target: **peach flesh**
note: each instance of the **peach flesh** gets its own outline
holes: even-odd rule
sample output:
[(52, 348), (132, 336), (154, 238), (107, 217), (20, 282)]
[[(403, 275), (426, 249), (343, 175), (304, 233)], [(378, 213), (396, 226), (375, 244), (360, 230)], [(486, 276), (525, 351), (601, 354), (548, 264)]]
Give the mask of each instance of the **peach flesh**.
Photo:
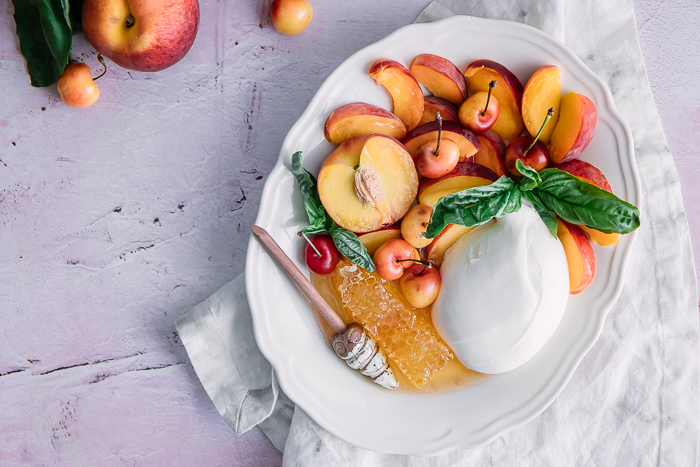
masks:
[(424, 98), (423, 93), (418, 83), (408, 70), (403, 65), (393, 60), (381, 59), (374, 62), (371, 66), (369, 71), (369, 75), (374, 80), (376, 84), (384, 86), (392, 97), (393, 107), (392, 112), (399, 117), (409, 131), (416, 127), (421, 120), (424, 108)]
[(542, 132), (539, 139), (545, 143), (549, 142), (559, 119), (561, 95), (560, 90), (560, 76), (559, 69), (552, 65), (545, 65), (534, 72), (526, 84), (522, 95), (522, 114), (524, 123), (530, 135), (534, 137), (538, 133), (550, 107), (554, 109), (554, 114)]

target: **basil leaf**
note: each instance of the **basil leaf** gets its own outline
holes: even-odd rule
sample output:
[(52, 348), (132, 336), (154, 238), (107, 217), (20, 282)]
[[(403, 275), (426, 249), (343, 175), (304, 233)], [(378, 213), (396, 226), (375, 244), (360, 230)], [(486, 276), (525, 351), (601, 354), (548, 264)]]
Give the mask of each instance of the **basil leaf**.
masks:
[(41, 87), (50, 85), (57, 81), (68, 63), (72, 42), (72, 32), (69, 17), (69, 5), (68, 0), (13, 0), (15, 15), (16, 33), (20, 41), (20, 51), (26, 60), (32, 86)]
[(531, 191), (523, 191), (522, 195), (533, 204), (534, 208), (537, 212), (545, 224), (551, 235), (555, 238), (557, 238), (557, 225), (558, 225), (555, 213), (546, 207), (538, 197)]
[(377, 270), (365, 247), (354, 233), (337, 226), (331, 228), (329, 232), (333, 239), (335, 245), (344, 256), (354, 263), (370, 272)]
[(426, 238), (434, 238), (450, 223), (463, 225), (468, 227), (482, 224), (495, 217), (499, 218), (508, 213), (519, 211), (521, 204), (521, 192), (510, 178), (503, 176), (491, 184), (463, 190), (441, 198), (433, 209), (430, 223), (424, 234)]
[(539, 173), (543, 182), (533, 191), (547, 208), (553, 211), (564, 220), (573, 224), (583, 225), (607, 233), (617, 232), (622, 234), (629, 233), (640, 226), (639, 211), (635, 206), (621, 200), (611, 193), (581, 180), (566, 172), (556, 169), (545, 169)]
[(319, 198), (316, 178), (304, 169), (301, 160), (301, 150), (293, 154), (292, 159), (291, 170), (297, 182), (304, 199), (305, 208), (311, 225), (302, 230), (306, 233), (315, 233), (328, 230), (333, 224), (332, 220), (325, 210)]
[(516, 167), (519, 172), (523, 175), (523, 179), (518, 182), (518, 186), (519, 186), (522, 192), (529, 191), (536, 187), (541, 183), (541, 179), (537, 171), (530, 167), (525, 165), (519, 158), (516, 162)]

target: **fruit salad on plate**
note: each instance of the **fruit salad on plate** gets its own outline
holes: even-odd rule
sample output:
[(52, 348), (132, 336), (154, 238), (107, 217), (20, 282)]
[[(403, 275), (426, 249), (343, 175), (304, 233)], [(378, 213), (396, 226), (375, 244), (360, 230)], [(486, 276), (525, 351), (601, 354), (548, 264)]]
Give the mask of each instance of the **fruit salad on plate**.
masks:
[[(327, 115), (324, 128), (325, 138), (337, 146), (322, 163), (317, 179), (304, 169), (300, 151), (292, 157), (292, 169), (303, 197), (310, 224), (298, 233), (305, 241), (305, 257), (313, 283), (346, 324), (354, 322), (362, 326), (386, 354), (403, 389), (439, 391), (450, 382), (467, 385), (487, 375), (504, 373), (524, 365), (544, 347), (559, 326), (570, 295), (582, 293), (595, 278), (595, 251), (590, 242), (607, 247), (639, 226), (639, 209), (615, 196), (603, 172), (580, 158), (595, 133), (596, 107), (586, 95), (562, 92), (558, 66), (542, 64), (524, 85), (504, 65), (488, 60), (474, 60), (463, 72), (447, 58), (421, 53), (407, 67), (391, 59), (377, 59), (367, 71), (370, 77), (389, 92), (393, 103), (391, 110), (360, 102), (343, 105)], [(330, 344), (332, 337), (322, 319), (318, 320)]]

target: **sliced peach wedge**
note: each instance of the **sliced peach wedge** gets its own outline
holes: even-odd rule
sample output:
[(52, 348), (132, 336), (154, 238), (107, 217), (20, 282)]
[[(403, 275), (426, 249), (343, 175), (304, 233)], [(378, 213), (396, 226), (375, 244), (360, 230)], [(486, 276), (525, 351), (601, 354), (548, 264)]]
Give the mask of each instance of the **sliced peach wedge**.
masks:
[(416, 197), (418, 186), (418, 177), (413, 160), (401, 143), (386, 135), (373, 134), (349, 139), (336, 148), (326, 159), (320, 169), (318, 180), (318, 188), (320, 200), (328, 213), (338, 225), (348, 230), (359, 233), (373, 231), (397, 221), (403, 217)]
[(563, 246), (566, 256), (568, 265), (570, 282), (570, 294), (577, 294), (583, 291), (592, 282), (595, 272), (595, 255), (589, 240), (580, 228), (558, 218), (557, 235)]
[(400, 140), (406, 136), (406, 128), (402, 121), (393, 113), (374, 105), (363, 103), (351, 103), (342, 106), (331, 112), (327, 118), (324, 127), (325, 139), (334, 144), (339, 144), (353, 137), (367, 135), (376, 133), (388, 135)]
[(410, 67), (410, 71), (417, 81), (424, 86), (435, 96), (446, 100), (456, 105), (460, 105), (467, 97), (467, 85), (464, 77), (456, 65), (450, 61), (442, 57), (431, 54), (422, 54), (415, 57)]
[(458, 122), (458, 112), (457, 107), (448, 101), (434, 96), (428, 96), (424, 98), (424, 113), (418, 126), (435, 121), (437, 112), (439, 112), (444, 122), (445, 121), (449, 121)]
[[(589, 163), (576, 159), (574, 159), (555, 166), (553, 166), (572, 175), (584, 181), (592, 184), (606, 191), (612, 193), (611, 185), (603, 173), (596, 167)], [(589, 236), (590, 240), (602, 246), (608, 246), (616, 243), (620, 237), (620, 233), (604, 233), (594, 229), (584, 226), (578, 226)]]
[(560, 73), (558, 67), (551, 65), (545, 65), (534, 72), (524, 87), (522, 98), (522, 116), (526, 128), (533, 137), (537, 135), (550, 108), (554, 108), (554, 113), (538, 138), (545, 143), (549, 142), (559, 118), (561, 96), (560, 85)]
[(476, 60), (469, 65), (465, 73), (468, 85), (469, 95), (479, 92), (487, 92), (491, 81), (495, 80), (498, 85), (491, 91), (498, 101), (500, 106), (500, 114), (496, 122), (491, 129), (497, 133), (502, 139), (508, 142), (520, 134), (524, 125), (521, 113), (521, 106), (523, 87), (521, 83), (513, 73), (501, 64), (490, 60)]
[(448, 224), (432, 241), (425, 249), (427, 259), (435, 262), (438, 266), (441, 265), (445, 252), (464, 235), (471, 231), (475, 227), (468, 227), (457, 224)]
[[(450, 121), (443, 121), (442, 126), (441, 138), (449, 139), (458, 145), (460, 152), (460, 161), (464, 161), (471, 157), (478, 151), (480, 143), (475, 134), (463, 127), (458, 123)], [(423, 144), (431, 140), (436, 140), (438, 136), (438, 122), (434, 121), (422, 125), (409, 132), (404, 139), (403, 143), (408, 151), (413, 156), (418, 148)]]
[(477, 135), (480, 145), (479, 151), (474, 155), (473, 162), (484, 166), (490, 169), (498, 176), (510, 175), (509, 174), (505, 164), (505, 159), (506, 146), (502, 139), (496, 133), (491, 130), (485, 132)]
[(579, 156), (590, 142), (593, 136), (597, 118), (597, 114), (595, 106), (591, 100), (585, 96), (575, 93), (569, 93), (562, 98), (560, 106), (560, 116), (549, 143), (549, 154), (551, 162), (557, 164), (574, 159)]
[(469, 162), (459, 162), (453, 171), (440, 178), (436, 179), (423, 178), (420, 183), (418, 193), (419, 203), (433, 207), (443, 197), (459, 191), (478, 186), (487, 185), (497, 180), (498, 176), (491, 170), (481, 165)]
[(397, 222), (395, 223), (371, 232), (361, 233), (358, 234), (359, 241), (365, 246), (369, 255), (372, 256), (380, 246), (388, 241), (388, 240), (401, 238), (401, 229), (400, 231), (401, 222)]
[(384, 86), (391, 96), (393, 104), (392, 112), (399, 117), (409, 131), (418, 126), (423, 114), (424, 106), (424, 98), (423, 93), (418, 83), (407, 68), (394, 60), (386, 59), (381, 59), (374, 62), (370, 67), (368, 75), (374, 80), (376, 84)]

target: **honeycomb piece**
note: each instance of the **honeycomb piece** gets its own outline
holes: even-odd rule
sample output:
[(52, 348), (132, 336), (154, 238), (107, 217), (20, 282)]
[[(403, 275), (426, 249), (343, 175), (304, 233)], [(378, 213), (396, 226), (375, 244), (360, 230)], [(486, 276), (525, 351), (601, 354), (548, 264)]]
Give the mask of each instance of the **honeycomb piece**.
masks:
[(400, 291), (374, 273), (370, 273), (345, 259), (332, 274), (334, 284), (339, 292), (344, 306), (354, 319), (359, 323), (374, 337), (378, 344), (401, 371), (416, 387), (421, 388), (454, 357), (452, 352), (440, 337), (432, 324), (420, 311), (407, 304)]

